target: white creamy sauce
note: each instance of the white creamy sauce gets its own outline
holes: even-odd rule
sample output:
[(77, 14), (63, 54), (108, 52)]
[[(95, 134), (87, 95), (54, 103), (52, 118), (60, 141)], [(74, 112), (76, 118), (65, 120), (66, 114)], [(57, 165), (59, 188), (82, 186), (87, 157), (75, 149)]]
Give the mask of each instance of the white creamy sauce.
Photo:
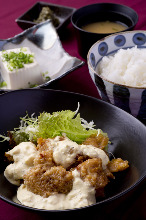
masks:
[[(67, 195), (63, 194), (54, 194), (48, 197), (49, 198), (44, 198), (31, 192), (27, 190), (26, 186), (23, 184), (18, 188), (17, 195), (17, 199), (24, 205), (36, 208), (43, 209), (51, 210), (64, 209), (70, 209), (77, 208), (89, 205), (95, 203), (95, 188), (91, 186), (89, 182), (83, 181), (80, 177), (80, 173), (76, 169), (72, 172), (74, 178), (73, 183), (73, 187), (71, 191)], [(53, 151), (53, 159), (57, 165), (61, 165), (65, 168), (69, 167), (73, 163), (75, 159), (78, 154), (86, 155), (92, 158), (102, 158), (102, 163), (103, 169), (105, 169), (109, 161), (108, 157), (104, 151), (91, 145), (79, 145), (75, 142), (72, 141), (66, 137), (64, 140), (60, 140), (58, 136), (54, 139), (48, 139), (48, 145)], [(6, 169), (4, 173), (5, 177), (13, 184), (18, 185), (20, 184), (20, 179), (23, 179), (24, 174), (28, 171), (28, 169), (34, 165), (33, 162), (36, 156), (37, 157), (39, 152), (36, 150), (36, 146), (30, 142), (23, 142), (6, 153), (13, 157), (14, 163), (9, 165)]]
[(8, 165), (5, 170), (4, 172), (4, 176), (6, 177), (9, 182), (15, 185), (20, 185), (20, 180), (24, 178), (23, 177), (25, 173), (29, 168), (33, 166), (34, 159), (38, 154), (36, 148), (36, 147), (33, 143), (29, 142), (22, 142), (11, 150), (7, 152), (7, 154), (13, 157), (14, 163)]
[(108, 164), (109, 160), (109, 159), (105, 152), (102, 150), (98, 148), (94, 147), (91, 145), (80, 145), (80, 148), (82, 149), (80, 149), (84, 156), (85, 155), (86, 155), (92, 158), (101, 158), (102, 162), (102, 168), (105, 169), (107, 164)]
[(56, 194), (52, 195), (47, 198), (44, 198), (29, 191), (26, 189), (25, 185), (21, 185), (18, 190), (17, 195), (18, 200), (23, 204), (27, 206), (33, 207), (41, 209), (53, 210), (57, 210), (70, 209), (82, 207), (89, 205), (90, 205), (96, 202), (95, 197), (95, 189), (86, 182), (84, 182), (81, 180), (79, 172), (76, 170), (72, 171), (74, 177), (73, 186), (72, 190), (66, 195), (64, 194)]
[(109, 158), (108, 157), (104, 151), (91, 145), (79, 145), (75, 142), (72, 141), (66, 137), (65, 140), (61, 141), (56, 141), (57, 139), (52, 140), (53, 156), (53, 158), (56, 164), (64, 166), (66, 168), (70, 166), (74, 161), (77, 155), (79, 154), (88, 156), (92, 158), (96, 157), (97, 158), (101, 158), (102, 160), (102, 165), (103, 169), (105, 169), (108, 162), (109, 162)]
[(53, 153), (53, 158), (56, 164), (61, 165), (65, 168), (69, 167), (71, 165), (75, 158), (78, 153), (78, 149), (79, 145), (75, 142), (71, 141), (67, 138), (65, 140), (57, 142), (54, 142)]

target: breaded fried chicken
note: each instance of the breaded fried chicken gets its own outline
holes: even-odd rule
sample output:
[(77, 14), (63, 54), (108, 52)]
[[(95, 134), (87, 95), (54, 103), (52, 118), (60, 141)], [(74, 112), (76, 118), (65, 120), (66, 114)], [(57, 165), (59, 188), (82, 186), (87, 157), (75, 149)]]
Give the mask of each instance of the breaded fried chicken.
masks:
[(29, 170), (24, 177), (24, 183), (30, 191), (41, 196), (46, 197), (50, 196), (51, 194), (58, 193), (62, 193), (66, 194), (72, 189), (73, 181), (72, 171), (67, 171), (61, 166), (55, 166), (50, 168), (46, 166), (39, 164)]
[(102, 134), (97, 135), (99, 136), (95, 135), (92, 135), (83, 142), (83, 144), (87, 145), (91, 145), (98, 148), (102, 149), (106, 148), (104, 147), (107, 146), (109, 140), (110, 139)]
[(84, 181), (88, 181), (93, 187), (95, 187), (98, 195), (99, 193), (102, 197), (104, 193), (104, 188), (108, 183), (109, 182), (105, 172), (102, 167), (102, 160), (99, 158), (92, 158), (94, 159), (89, 159), (78, 165), (77, 169), (80, 171), (80, 175), (81, 177)]
[(108, 170), (109, 168), (110, 172), (117, 172), (122, 171), (128, 168), (129, 166), (128, 162), (126, 159), (125, 161), (120, 158), (115, 158), (117, 159), (113, 159), (109, 162), (108, 166)]

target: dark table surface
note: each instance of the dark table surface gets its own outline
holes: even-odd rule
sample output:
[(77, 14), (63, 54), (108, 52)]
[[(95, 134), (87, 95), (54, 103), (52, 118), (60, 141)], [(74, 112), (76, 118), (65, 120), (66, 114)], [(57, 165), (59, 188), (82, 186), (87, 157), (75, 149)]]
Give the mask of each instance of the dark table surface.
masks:
[[(87, 64), (86, 60), (80, 57), (78, 52), (76, 38), (73, 27), (70, 22), (64, 31), (64, 35), (61, 39), (61, 42), (64, 48), (69, 54), (85, 61), (85, 65), (78, 69), (77, 69), (50, 86), (49, 88), (60, 90), (69, 91), (84, 94), (98, 98), (100, 97), (89, 75)], [(1, 0), (0, 11), (0, 39), (6, 39), (14, 36), (22, 32), (22, 29), (16, 24), (15, 19), (17, 18), (30, 8), (33, 4), (37, 2), (36, 0), (27, 0), (23, 1), (17, 0)], [(146, 183), (142, 182), (136, 191), (125, 201), (118, 206), (116, 206), (116, 209), (112, 210), (111, 216), (113, 216), (113, 219), (132, 220), (142, 220), (146, 219), (146, 211), (145, 207), (146, 203), (146, 193), (145, 184)], [(139, 14), (139, 19), (137, 24), (134, 30), (146, 30), (146, 0), (105, 0), (66, 0), (45, 0), (45, 2), (53, 3), (71, 7), (76, 8), (82, 7), (82, 6), (94, 3), (103, 2), (117, 3), (124, 4), (134, 9)], [(20, 209), (0, 200), (0, 220), (15, 220), (19, 219), (23, 220), (29, 219), (33, 220), (33, 219), (37, 220), (44, 219), (44, 217), (35, 213), (30, 213), (23, 209)], [(49, 219), (49, 217), (45, 217), (45, 219)]]

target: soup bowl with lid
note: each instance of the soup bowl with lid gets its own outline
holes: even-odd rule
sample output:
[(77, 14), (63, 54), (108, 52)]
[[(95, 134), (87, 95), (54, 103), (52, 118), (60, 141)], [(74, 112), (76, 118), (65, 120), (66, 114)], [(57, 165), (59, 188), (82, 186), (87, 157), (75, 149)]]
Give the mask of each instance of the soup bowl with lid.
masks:
[(112, 56), (115, 57), (116, 54), (121, 50), (125, 51), (126, 56), (121, 57), (119, 58), (117, 66), (112, 66), (112, 72), (109, 67), (107, 70), (108, 74), (114, 73), (116, 67), (120, 73), (123, 65), (125, 65), (125, 60), (129, 59), (129, 63), (127, 63), (127, 69), (124, 70), (122, 74), (125, 74), (129, 66), (132, 59), (134, 59), (135, 54), (133, 53), (131, 58), (128, 58), (127, 54), (128, 50), (133, 49), (137, 50), (142, 51), (146, 50), (146, 31), (130, 31), (118, 33), (108, 36), (105, 38), (96, 42), (89, 50), (87, 59), (89, 72), (92, 79), (97, 89), (101, 99), (114, 105), (124, 110), (132, 115), (137, 118), (145, 124), (146, 124), (146, 87), (145, 80), (144, 76), (146, 72), (145, 65), (145, 58), (140, 55), (133, 65), (133, 72), (130, 68), (130, 78), (136, 69), (136, 76), (139, 80), (141, 77), (141, 86), (132, 84), (132, 77), (131, 80), (131, 85), (129, 85), (127, 80), (125, 83), (116, 80), (120, 78), (120, 75), (116, 75), (116, 78), (111, 80), (101, 73), (101, 63), (105, 57), (108, 58)]

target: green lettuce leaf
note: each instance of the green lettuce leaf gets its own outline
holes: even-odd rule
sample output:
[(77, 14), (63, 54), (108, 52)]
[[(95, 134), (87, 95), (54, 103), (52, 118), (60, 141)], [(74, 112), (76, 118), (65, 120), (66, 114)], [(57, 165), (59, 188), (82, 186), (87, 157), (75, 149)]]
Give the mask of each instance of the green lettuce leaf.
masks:
[(45, 139), (49, 138), (53, 138), (57, 136), (61, 136), (65, 134), (69, 139), (78, 143), (79, 144), (81, 143), (92, 134), (98, 134), (98, 133), (100, 129), (93, 129), (94, 125), (95, 127), (93, 120), (89, 123), (85, 120), (81, 118), (79, 112), (77, 115), (77, 111), (65, 110), (63, 111), (53, 112), (52, 114), (44, 112), (39, 115), (38, 117), (34, 117), (33, 113), (30, 118), (27, 113), (25, 117), (20, 118), (20, 125), (18, 128), (14, 128), (14, 130), (8, 132), (11, 140), (18, 144), (22, 142), (30, 141), (36, 144), (37, 140), (37, 139), (41, 137)]
[(56, 136), (60, 136), (65, 133), (68, 138), (75, 142), (80, 143), (82, 142), (88, 137), (92, 134), (97, 134), (98, 132), (98, 130), (94, 129), (85, 129), (81, 122), (80, 114), (77, 114), (76, 118), (75, 116), (75, 112), (68, 110), (64, 110), (66, 111), (57, 112), (51, 113), (53, 114), (47, 113), (42, 113), (38, 118), (38, 128), (37, 135), (38, 137), (47, 138), (52, 138)]

